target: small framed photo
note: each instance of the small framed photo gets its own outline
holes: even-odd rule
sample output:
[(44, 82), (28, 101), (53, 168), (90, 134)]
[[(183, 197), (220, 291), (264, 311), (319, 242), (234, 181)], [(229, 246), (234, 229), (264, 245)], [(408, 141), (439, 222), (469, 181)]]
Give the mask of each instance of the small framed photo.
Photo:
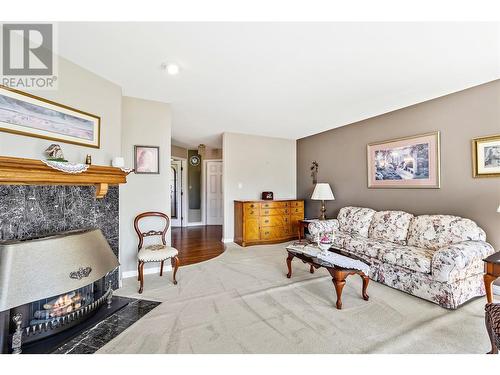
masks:
[(473, 177), (500, 177), (500, 134), (490, 136), (475, 138), (472, 141), (473, 171)]
[(134, 168), (136, 174), (159, 174), (159, 146), (143, 146), (135, 145), (134, 148)]

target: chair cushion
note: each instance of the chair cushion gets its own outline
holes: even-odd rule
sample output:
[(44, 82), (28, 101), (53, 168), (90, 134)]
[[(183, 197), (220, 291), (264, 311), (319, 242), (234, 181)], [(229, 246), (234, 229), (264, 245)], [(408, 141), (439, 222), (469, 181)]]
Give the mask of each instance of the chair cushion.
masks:
[(382, 262), (394, 265), (414, 271), (429, 274), (431, 273), (431, 267), (433, 256), (435, 251), (430, 249), (399, 245), (395, 244), (391, 244), (393, 248), (384, 252), (379, 258)]
[(178, 250), (172, 247), (163, 245), (151, 245), (140, 249), (138, 253), (138, 260), (144, 262), (157, 262), (169, 259), (177, 255), (178, 254)]
[(489, 303), (485, 306), (486, 318), (489, 320), (491, 328), (493, 338), (497, 347), (500, 348), (500, 303)]
[(345, 207), (340, 210), (337, 218), (339, 221), (340, 226), (340, 230), (347, 233), (356, 234), (360, 235), (364, 237), (368, 237), (369, 228), (375, 211), (369, 208), (353, 207)]
[(373, 219), (370, 226), (369, 235), (370, 238), (378, 240), (383, 240), (398, 244), (405, 245), (407, 239), (408, 231), (413, 215), (402, 211), (379, 211), (374, 214)]
[(472, 220), (450, 215), (423, 215), (412, 218), (409, 229), (407, 245), (436, 250), (440, 248), (448, 245), (465, 241), (485, 241), (486, 237), (485, 232)]

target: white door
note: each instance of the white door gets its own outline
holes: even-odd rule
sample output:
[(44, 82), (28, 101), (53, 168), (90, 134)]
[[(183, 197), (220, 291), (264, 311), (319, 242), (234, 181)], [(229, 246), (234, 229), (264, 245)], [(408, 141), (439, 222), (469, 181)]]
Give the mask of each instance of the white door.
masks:
[(176, 227), (182, 226), (182, 212), (183, 214), (182, 205), (182, 165), (180, 160), (172, 160), (171, 163), (170, 189), (171, 209), (171, 226)]
[(206, 161), (206, 168), (206, 225), (223, 225), (223, 204), (222, 181), (222, 161)]

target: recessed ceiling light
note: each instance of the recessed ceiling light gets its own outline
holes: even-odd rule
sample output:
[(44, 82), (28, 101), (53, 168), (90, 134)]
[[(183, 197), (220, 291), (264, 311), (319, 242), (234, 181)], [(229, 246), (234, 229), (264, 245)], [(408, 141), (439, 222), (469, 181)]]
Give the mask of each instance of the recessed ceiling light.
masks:
[(180, 70), (178, 65), (174, 63), (163, 63), (162, 65), (162, 69), (163, 69), (170, 75), (176, 75), (179, 73), (179, 69)]

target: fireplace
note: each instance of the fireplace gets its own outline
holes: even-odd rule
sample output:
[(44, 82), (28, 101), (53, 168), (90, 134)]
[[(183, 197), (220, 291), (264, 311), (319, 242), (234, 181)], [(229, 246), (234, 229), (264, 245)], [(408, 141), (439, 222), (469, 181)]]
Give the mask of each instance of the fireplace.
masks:
[(103, 307), (110, 308), (113, 303), (111, 281), (106, 283), (106, 276), (117, 268), (119, 263), (108, 243), (99, 229), (70, 231), (36, 239), (6, 241), (0, 242), (0, 347), (3, 353), (20, 353), (25, 348), (52, 338), (84, 322), (100, 312)]

